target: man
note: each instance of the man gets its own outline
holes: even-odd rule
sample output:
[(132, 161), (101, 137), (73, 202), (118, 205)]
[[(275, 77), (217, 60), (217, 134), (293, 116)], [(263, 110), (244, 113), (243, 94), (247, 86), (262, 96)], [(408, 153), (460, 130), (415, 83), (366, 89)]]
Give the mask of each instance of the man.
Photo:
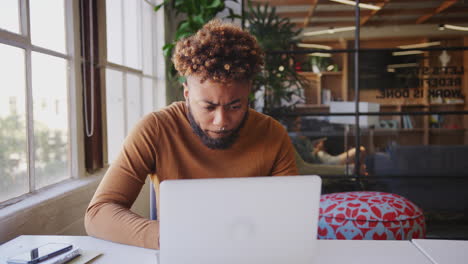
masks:
[(159, 222), (145, 219), (133, 213), (129, 209), (138, 195), (149, 174), (157, 192), (160, 181), (175, 179), (187, 179), (262, 176), (273, 175), (293, 175), (297, 174), (293, 147), (285, 129), (276, 121), (249, 108), (248, 98), (254, 76), (259, 72), (263, 63), (263, 54), (254, 37), (235, 26), (215, 20), (205, 25), (196, 35), (180, 41), (177, 45), (173, 59), (174, 64), (180, 75), (185, 76), (184, 91), (185, 102), (174, 103), (160, 111), (151, 113), (144, 117), (127, 137), (120, 154), (110, 167), (99, 186), (86, 212), (85, 225), (88, 234), (121, 243), (150, 248), (158, 248)]
[[(290, 130), (295, 134), (291, 138), (293, 145), (300, 156), (305, 162), (317, 164), (334, 165), (344, 165), (349, 164), (354, 170), (354, 164), (356, 152), (356, 148), (352, 148), (344, 152), (337, 155), (331, 155), (326, 151), (325, 142), (328, 137), (324, 137), (313, 140), (311, 140), (302, 134), (302, 121), (300, 117), (296, 117), (294, 120), (290, 120)], [(366, 153), (366, 149), (362, 146), (360, 148), (360, 161), (361, 159), (360, 172), (363, 175), (368, 175), (364, 162)]]

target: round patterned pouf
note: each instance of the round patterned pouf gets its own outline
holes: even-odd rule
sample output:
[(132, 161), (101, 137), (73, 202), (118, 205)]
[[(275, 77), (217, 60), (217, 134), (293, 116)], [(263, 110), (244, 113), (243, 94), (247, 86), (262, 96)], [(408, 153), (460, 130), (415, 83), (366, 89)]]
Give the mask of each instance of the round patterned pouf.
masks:
[(422, 210), (404, 197), (394, 194), (379, 192), (345, 192), (321, 195), (318, 234), (318, 239), (377, 240), (408, 240), (414, 238), (424, 238), (426, 229), (424, 217)]

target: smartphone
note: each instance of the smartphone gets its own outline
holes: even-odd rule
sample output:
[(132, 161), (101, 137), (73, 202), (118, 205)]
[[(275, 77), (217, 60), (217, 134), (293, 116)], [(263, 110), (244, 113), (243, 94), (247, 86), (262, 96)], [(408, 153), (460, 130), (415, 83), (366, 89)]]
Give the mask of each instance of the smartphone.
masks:
[(36, 248), (32, 249), (31, 250), (10, 258), (7, 261), (8, 264), (35, 264), (53, 257), (59, 255), (72, 249), (73, 246), (71, 244), (63, 243), (49, 243)]

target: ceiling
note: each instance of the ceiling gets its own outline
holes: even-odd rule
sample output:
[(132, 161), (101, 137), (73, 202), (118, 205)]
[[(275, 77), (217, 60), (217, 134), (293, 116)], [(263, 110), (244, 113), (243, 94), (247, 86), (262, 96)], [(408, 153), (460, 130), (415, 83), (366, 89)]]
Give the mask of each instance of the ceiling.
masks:
[[(361, 38), (368, 38), (400, 36), (466, 35), (468, 31), (439, 30), (439, 24), (447, 24), (468, 27), (468, 0), (441, 0), (437, 1), (429, 0), (363, 0), (359, 2), (379, 6), (381, 10), (360, 9), (361, 17), (360, 21), (361, 29)], [(299, 28), (303, 29), (302, 33), (334, 28), (355, 26), (355, 7), (327, 0), (253, 0), (254, 5), (267, 3), (271, 6), (275, 6), (278, 14), (282, 17), (286, 17)], [(354, 38), (354, 32), (347, 32), (303, 37), (303, 40), (320, 40), (344, 38), (349, 39)]]

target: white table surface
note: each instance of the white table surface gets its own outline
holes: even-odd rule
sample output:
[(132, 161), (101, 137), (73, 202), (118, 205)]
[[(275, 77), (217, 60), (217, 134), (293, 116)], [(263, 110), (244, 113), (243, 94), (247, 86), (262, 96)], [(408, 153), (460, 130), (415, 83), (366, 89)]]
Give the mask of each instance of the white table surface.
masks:
[[(317, 263), (324, 264), (338, 264), (345, 263), (350, 264), (355, 263), (364, 264), (368, 263), (391, 264), (431, 264), (432, 262), (414, 245), (409, 241), (381, 241), (359, 240), (318, 240)], [(147, 263), (156, 264), (158, 251), (119, 244), (86, 236), (20, 236), (10, 241), (0, 245), (0, 264), (6, 263), (6, 260), (10, 257), (27, 250), (50, 242), (57, 242), (70, 243), (85, 250), (97, 251), (104, 254), (97, 259), (92, 263), (139, 263), (143, 264)]]
[(318, 259), (317, 263), (324, 264), (336, 264), (340, 263), (353, 264), (365, 264), (369, 263), (382, 264), (433, 264), (430, 260), (409, 241), (374, 240), (318, 240)]
[(446, 240), (440, 240), (418, 239), (413, 239), (412, 241), (415, 246), (419, 248), (422, 252), (436, 264), (464, 264), (468, 263), (468, 241)]
[(8, 258), (28, 250), (44, 244), (53, 242), (60, 243), (69, 243), (84, 250), (88, 250), (103, 253), (103, 255), (97, 258), (91, 263), (95, 264), (104, 263), (127, 263), (156, 264), (158, 251), (120, 244), (85, 236), (20, 236), (10, 241), (5, 243), (0, 246), (0, 264), (5, 264)]

